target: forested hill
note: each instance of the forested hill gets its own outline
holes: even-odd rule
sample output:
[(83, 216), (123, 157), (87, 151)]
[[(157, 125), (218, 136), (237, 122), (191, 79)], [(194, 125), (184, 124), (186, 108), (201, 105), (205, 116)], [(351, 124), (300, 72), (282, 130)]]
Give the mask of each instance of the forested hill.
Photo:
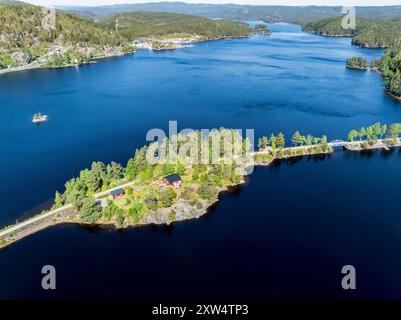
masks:
[(356, 30), (346, 29), (342, 28), (342, 21), (343, 17), (336, 17), (307, 23), (303, 28), (304, 31), (311, 32), (322, 35), (337, 36), (353, 36), (353, 44), (363, 47), (378, 48), (386, 48), (401, 43), (401, 17), (389, 20), (379, 20), (359, 18), (356, 23)]
[[(99, 46), (108, 45), (112, 46), (120, 44), (112, 30), (104, 26), (97, 24), (91, 20), (83, 18), (67, 13), (57, 13), (55, 28), (47, 30), (42, 27), (42, 22), (45, 16), (41, 7), (30, 5), (8, 5), (0, 4), (0, 67), (14, 66), (25, 60), (29, 62), (42, 55), (43, 55), (55, 45), (65, 45), (72, 44), (86, 46)], [(14, 53), (20, 53), (17, 61), (10, 57)]]
[[(200, 40), (229, 37), (238, 37), (250, 35), (251, 30), (246, 24), (223, 21), (217, 21), (195, 16), (166, 13), (132, 13), (109, 17), (100, 22), (70, 13), (57, 11), (54, 28), (44, 28), (42, 24), (47, 14), (42, 7), (25, 4), (0, 4), (0, 69), (9, 69), (34, 63), (54, 67), (86, 63), (95, 57), (119, 55), (135, 50), (131, 43), (138, 37), (150, 37), (165, 36), (178, 33), (188, 35), (197, 35)], [(116, 31), (116, 19), (120, 28)]]
[(115, 15), (104, 18), (101, 22), (111, 27), (115, 26), (116, 21), (118, 21), (119, 29), (119, 33), (125, 38), (132, 40), (138, 37), (144, 37), (163, 36), (177, 34), (198, 35), (207, 39), (211, 39), (248, 36), (251, 32), (249, 26), (245, 24), (221, 20), (213, 20), (206, 18), (197, 16), (162, 12), (133, 12)]
[(303, 28), (303, 31), (314, 33), (321, 35), (334, 36), (353, 36), (361, 32), (372, 23), (372, 20), (361, 18), (357, 18), (356, 23), (356, 29), (344, 29), (342, 25), (343, 16), (339, 17), (334, 17), (315, 21), (305, 24)]
[(365, 47), (387, 47), (401, 43), (401, 17), (386, 21), (372, 23), (366, 28), (356, 35), (353, 40), (353, 44)]
[(401, 99), (401, 45), (397, 45), (389, 49), (387, 49), (385, 54), (380, 62), (380, 70), (385, 78), (386, 80), (386, 90), (394, 96)]
[[(179, 13), (197, 15), (212, 18), (219, 18), (235, 20), (263, 20), (267, 22), (286, 22), (302, 24), (312, 21), (341, 15), (342, 6), (282, 6), (248, 5), (224, 4), (192, 4), (181, 2), (149, 2), (151, 3), (113, 5), (109, 6), (87, 7), (72, 6), (68, 7), (60, 7), (60, 9), (81, 13), (93, 17), (99, 18), (107, 15), (125, 12), (136, 11), (158, 11)], [(356, 7), (358, 17), (385, 19), (389, 19), (401, 16), (401, 5), (399, 6)]]

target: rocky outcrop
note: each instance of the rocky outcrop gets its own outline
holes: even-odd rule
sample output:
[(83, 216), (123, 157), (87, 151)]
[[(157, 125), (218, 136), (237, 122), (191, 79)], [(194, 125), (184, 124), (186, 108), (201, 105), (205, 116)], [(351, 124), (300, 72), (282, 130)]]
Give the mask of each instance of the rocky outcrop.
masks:
[(19, 51), (17, 52), (11, 53), (11, 58), (19, 65), (24, 65), (28, 63), (29, 62), (29, 58), (28, 54), (27, 54), (23, 52)]

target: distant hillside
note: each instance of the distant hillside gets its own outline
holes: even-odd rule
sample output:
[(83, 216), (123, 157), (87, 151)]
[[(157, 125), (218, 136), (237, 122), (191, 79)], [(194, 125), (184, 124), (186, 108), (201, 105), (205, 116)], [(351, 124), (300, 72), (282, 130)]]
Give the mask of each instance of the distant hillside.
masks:
[(0, 0), (0, 4), (23, 4), (23, 2), (12, 0)]
[[(17, 68), (18, 70), (42, 66), (57, 67), (75, 65), (89, 62), (95, 58), (121, 55), (134, 51), (133, 41), (139, 37), (153, 37), (143, 42), (142, 47), (158, 50), (180, 48), (179, 38), (184, 35), (187, 41), (199, 41), (211, 39), (248, 36), (252, 31), (246, 24), (223, 21), (218, 21), (196, 16), (167, 13), (154, 13), (148, 12), (123, 14), (106, 17), (101, 21), (96, 22), (91, 19), (65, 12), (57, 12), (54, 28), (43, 28), (43, 20), (47, 14), (42, 7), (25, 4), (0, 4), (0, 74), (4, 73)], [(169, 36), (175, 41), (163, 41), (162, 36)], [(116, 19), (118, 27), (116, 31)], [(156, 46), (152, 44), (157, 41)]]
[(0, 19), (1, 49), (10, 50), (14, 48), (27, 48), (39, 45), (45, 43), (51, 43), (56, 42), (60, 44), (79, 43), (90, 45), (103, 45), (107, 44), (114, 45), (117, 43), (115, 36), (111, 30), (95, 23), (89, 19), (76, 16), (69, 13), (57, 13), (55, 30), (45, 30), (42, 26), (42, 21), (45, 16), (40, 6), (25, 5), (0, 5)]
[(90, 47), (115, 46), (120, 44), (120, 40), (116, 38), (113, 30), (101, 25), (96, 24), (90, 19), (78, 17), (69, 13), (57, 13), (55, 29), (51, 29), (47, 30), (42, 27), (42, 22), (45, 15), (42, 11), (41, 7), (25, 4), (7, 5), (0, 5), (0, 69), (4, 68), (13, 67), (30, 63), (54, 49), (56, 45), (61, 46)]
[(358, 18), (356, 21), (356, 29), (343, 29), (342, 23), (343, 17), (332, 17), (334, 18), (329, 18), (311, 22), (304, 25), (303, 31), (314, 33), (321, 35), (330, 36), (353, 36), (359, 33), (371, 24), (372, 22), (371, 20), (362, 18)]
[(325, 19), (308, 23), (303, 28), (304, 31), (311, 32), (321, 35), (334, 36), (353, 36), (353, 44), (363, 47), (380, 48), (386, 48), (401, 43), (401, 18), (398, 18), (390, 20), (377, 20), (362, 18), (357, 19), (355, 30), (347, 29), (343, 29), (342, 24), (342, 17), (337, 17), (333, 18)]
[(212, 20), (198, 16), (160, 12), (134, 12), (115, 15), (104, 18), (100, 22), (111, 27), (115, 26), (116, 21), (118, 21), (120, 35), (129, 40), (133, 40), (139, 37), (148, 37), (172, 35), (177, 34), (196, 35), (201, 36), (205, 39), (211, 39), (247, 36), (252, 32), (248, 25), (221, 20)]
[[(188, 14), (203, 16), (211, 18), (221, 18), (235, 20), (264, 20), (268, 22), (286, 22), (304, 24), (311, 21), (339, 16), (341, 12), (342, 7), (338, 6), (267, 6), (253, 5), (217, 4), (189, 4), (181, 2), (161, 2), (159, 3), (127, 4), (107, 6), (89, 7), (70, 6), (68, 7), (59, 7), (60, 9), (69, 11), (78, 12), (96, 18), (100, 18), (112, 14), (134, 11), (147, 11), (170, 12)], [(359, 17), (389, 19), (401, 16), (401, 6), (397, 6), (357, 7), (357, 13)]]
[(364, 47), (384, 47), (384, 48), (401, 43), (401, 18), (392, 19), (392, 20), (373, 23), (370, 24), (368, 28), (359, 33), (353, 38), (353, 44)]

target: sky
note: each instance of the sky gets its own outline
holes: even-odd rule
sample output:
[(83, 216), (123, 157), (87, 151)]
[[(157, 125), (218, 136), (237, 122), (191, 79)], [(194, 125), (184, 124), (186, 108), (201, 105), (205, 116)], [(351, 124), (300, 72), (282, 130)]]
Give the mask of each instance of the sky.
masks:
[[(229, 1), (221, 0), (175, 0), (190, 3), (231, 3), (244, 4), (267, 5), (291, 5), (295, 6), (312, 5), (345, 5), (360, 6), (393, 5), (401, 5), (401, 0), (227, 0)], [(26, 0), (24, 1), (39, 5), (69, 5), (90, 6), (109, 5), (113, 4), (130, 3), (162, 2), (157, 0)]]

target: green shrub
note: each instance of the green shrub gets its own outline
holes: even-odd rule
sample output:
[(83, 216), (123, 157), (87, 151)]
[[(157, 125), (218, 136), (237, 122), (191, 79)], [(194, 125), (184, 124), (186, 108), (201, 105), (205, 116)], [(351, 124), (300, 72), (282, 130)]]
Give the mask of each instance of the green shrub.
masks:
[(90, 197), (92, 198), (87, 198), (83, 200), (83, 202), (82, 206), (80, 210), (80, 217), (82, 221), (86, 223), (93, 224), (100, 218), (102, 214), (102, 210), (100, 206), (97, 203), (94, 198)]

